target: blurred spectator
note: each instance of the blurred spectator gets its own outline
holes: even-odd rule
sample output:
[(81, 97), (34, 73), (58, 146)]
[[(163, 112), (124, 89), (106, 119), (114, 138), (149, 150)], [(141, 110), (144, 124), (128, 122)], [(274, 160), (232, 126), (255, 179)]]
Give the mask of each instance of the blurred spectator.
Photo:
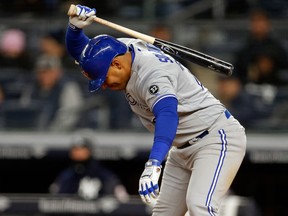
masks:
[(238, 76), (241, 81), (244, 85), (248, 83), (263, 84), (269, 84), (277, 86), (287, 84), (287, 80), (283, 80), (281, 77), (285, 76), (288, 72), (287, 53), (280, 41), (273, 37), (272, 35), (269, 17), (268, 17), (264, 11), (260, 10), (254, 10), (250, 16), (250, 31), (247, 39), (245, 43), (241, 49), (235, 54), (235, 72)]
[(19, 99), (22, 89), (24, 83), (27, 77), (30, 76), (32, 67), (33, 67), (31, 55), (28, 51), (27, 44), (27, 38), (25, 32), (18, 28), (8, 28), (0, 33), (0, 86), (2, 86), (2, 92), (5, 96), (6, 100), (15, 99)]
[(62, 171), (58, 175), (53, 183), (50, 188), (51, 193), (58, 194), (76, 194), (85, 199), (95, 199), (102, 196), (109, 195), (115, 195), (119, 200), (124, 202), (129, 200), (128, 194), (125, 187), (123, 185), (117, 175), (107, 168), (97, 160), (93, 155), (93, 146), (91, 142), (86, 137), (78, 136), (74, 136), (71, 141), (71, 147), (69, 151), (69, 157), (71, 161), (71, 165)]
[[(157, 38), (171, 42), (175, 41), (174, 40), (174, 35), (172, 29), (169, 25), (162, 23), (158, 23), (156, 24), (151, 26), (150, 31), (150, 35), (156, 38)], [(173, 56), (175, 59), (186, 67), (189, 67), (189, 65), (187, 61), (177, 56)]]
[(64, 37), (65, 39), (65, 31), (62, 29), (58, 29), (49, 32), (40, 38), (40, 46), (39, 46), (41, 54), (45, 54), (53, 56), (55, 56), (61, 59), (64, 68), (70, 68), (79, 69), (69, 55), (67, 55)]
[[(246, 42), (240, 50), (235, 55), (235, 71), (234, 73), (241, 82), (242, 87), (242, 93), (249, 99), (245, 99), (246, 103), (239, 107), (241, 113), (245, 115), (247, 106), (251, 114), (246, 116), (244, 123), (243, 121), (244, 126), (254, 128), (252, 129), (267, 128), (277, 128), (278, 126), (274, 122), (278, 112), (276, 108), (282, 106), (283, 100), (283, 87), (288, 86), (288, 80), (284, 78), (288, 76), (288, 57), (287, 52), (279, 40), (272, 35), (270, 20), (265, 11), (257, 9), (258, 10), (253, 10), (250, 16), (250, 31)], [(236, 97), (229, 101), (229, 103), (241, 103), (241, 99)], [(231, 94), (230, 90), (226, 89), (222, 94)], [(228, 84), (233, 86), (233, 82)], [(232, 81), (226, 80), (227, 83)], [(242, 107), (244, 111), (241, 111)]]
[[(265, 85), (261, 90), (257, 87), (251, 91), (255, 86), (249, 86), (249, 88), (244, 88), (241, 84), (240, 80), (235, 77), (220, 77), (218, 81), (217, 96), (227, 108), (241, 123), (246, 129), (258, 130), (261, 129), (272, 129), (282, 127), (279, 125), (284, 125), (284, 119), (280, 123), (275, 115), (279, 116), (279, 112), (276, 111), (277, 104), (274, 99), (274, 96), (268, 92), (273, 91), (270, 87)], [(286, 120), (285, 125), (288, 125)], [(284, 116), (282, 111), (282, 116)]]
[(8, 29), (1, 33), (0, 48), (0, 67), (3, 68), (19, 68), (19, 70), (30, 70), (32, 65), (30, 57), (26, 49), (26, 33), (19, 29)]
[(172, 41), (173, 39), (173, 33), (171, 29), (172, 28), (168, 28), (170, 27), (166, 25), (161, 23), (160, 23), (153, 25), (150, 30), (150, 34), (155, 37), (160, 39), (168, 41)]
[(240, 81), (237, 77), (233, 76), (229, 77), (219, 76), (218, 80), (217, 91), (217, 96), (218, 98), (227, 108), (245, 127), (249, 127), (252, 121), (261, 117), (260, 113), (256, 111), (258, 110), (254, 107), (254, 104), (251, 97), (250, 96), (243, 87)]
[(120, 94), (123, 92), (107, 90), (105, 91), (101, 91), (101, 92), (106, 99), (107, 97), (107, 101), (109, 108), (109, 115), (110, 113), (109, 120), (109, 129), (123, 130), (128, 129), (135, 128), (133, 124), (133, 117), (135, 117), (130, 108), (129, 109), (129, 104), (125, 101), (125, 97), (124, 94)]
[(21, 103), (26, 106), (34, 104), (38, 104), (41, 109), (41, 114), (38, 120), (38, 129), (65, 130), (73, 129), (76, 125), (81, 111), (81, 107), (83, 104), (83, 99), (81, 90), (78, 85), (78, 84), (71, 80), (67, 79), (64, 75), (62, 65), (60, 59), (54, 56), (43, 55), (38, 58), (35, 65), (35, 79), (33, 83), (29, 83), (27, 87), (23, 91), (21, 99)]

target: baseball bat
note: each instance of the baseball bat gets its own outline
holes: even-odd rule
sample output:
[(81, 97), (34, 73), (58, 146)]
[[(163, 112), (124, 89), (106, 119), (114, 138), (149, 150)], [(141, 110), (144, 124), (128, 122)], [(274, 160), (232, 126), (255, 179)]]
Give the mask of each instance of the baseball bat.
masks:
[[(126, 34), (138, 39), (145, 41), (159, 48), (164, 52), (171, 55), (191, 62), (219, 73), (228, 76), (232, 75), (234, 69), (233, 65), (229, 63), (219, 59), (203, 53), (187, 47), (183, 46), (164, 40), (150, 36), (128, 28), (106, 20), (95, 16), (94, 21), (96, 22), (109, 27)], [(67, 14), (70, 16), (75, 16), (77, 13), (77, 9), (75, 5), (71, 4)]]

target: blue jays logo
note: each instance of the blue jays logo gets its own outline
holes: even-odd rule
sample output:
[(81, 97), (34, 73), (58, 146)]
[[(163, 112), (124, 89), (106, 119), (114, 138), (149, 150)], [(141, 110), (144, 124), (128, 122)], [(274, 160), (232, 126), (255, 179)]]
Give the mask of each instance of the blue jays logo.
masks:
[(134, 107), (132, 106), (135, 106), (142, 110), (149, 111), (150, 111), (149, 107), (147, 105), (143, 104), (142, 104), (138, 102), (128, 93), (126, 93), (126, 98), (130, 105), (130, 106)]
[(155, 94), (159, 91), (159, 87), (157, 85), (153, 85), (149, 87), (149, 93), (153, 95), (154, 94)]
[(128, 92), (126, 95), (126, 98), (129, 103), (129, 104), (133, 106), (137, 104), (137, 102)]

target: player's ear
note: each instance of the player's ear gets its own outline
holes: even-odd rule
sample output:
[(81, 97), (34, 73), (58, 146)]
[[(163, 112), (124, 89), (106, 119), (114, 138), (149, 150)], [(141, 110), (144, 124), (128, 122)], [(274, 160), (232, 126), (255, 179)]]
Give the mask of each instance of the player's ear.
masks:
[(117, 69), (121, 69), (122, 67), (122, 65), (120, 61), (116, 58), (114, 58), (111, 63), (111, 66), (117, 68)]

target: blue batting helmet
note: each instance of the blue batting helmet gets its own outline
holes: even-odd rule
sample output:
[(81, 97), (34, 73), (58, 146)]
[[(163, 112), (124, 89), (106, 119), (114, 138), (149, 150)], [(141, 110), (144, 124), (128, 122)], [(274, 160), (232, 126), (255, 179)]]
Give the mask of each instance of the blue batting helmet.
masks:
[(111, 36), (107, 35), (98, 35), (90, 40), (88, 44), (87, 44), (82, 52), (79, 60), (79, 64), (83, 71), (83, 74), (90, 79), (89, 84), (89, 92), (93, 92), (97, 90), (101, 87), (105, 80), (110, 66), (112, 61), (116, 56), (124, 54), (127, 52), (128, 48), (124, 43)]

